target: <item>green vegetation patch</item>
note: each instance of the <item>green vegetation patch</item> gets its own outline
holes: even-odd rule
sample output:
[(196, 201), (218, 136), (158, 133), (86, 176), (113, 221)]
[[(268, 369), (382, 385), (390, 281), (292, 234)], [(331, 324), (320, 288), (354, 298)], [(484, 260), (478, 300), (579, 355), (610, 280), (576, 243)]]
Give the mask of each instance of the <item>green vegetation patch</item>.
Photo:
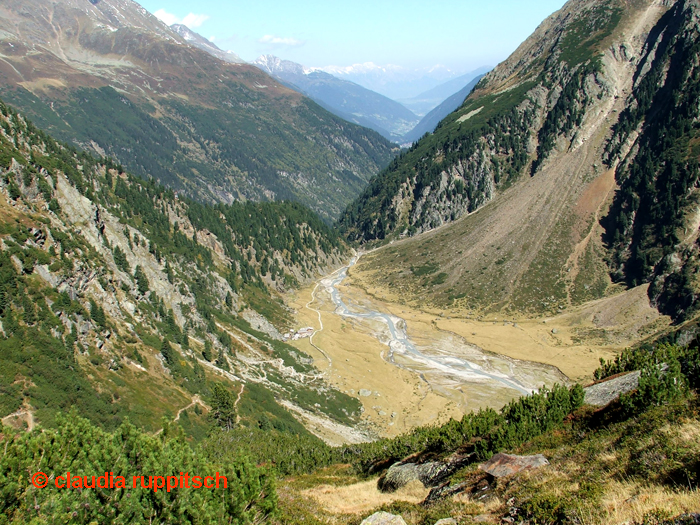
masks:
[(600, 44), (613, 33), (622, 19), (623, 9), (619, 7), (617, 1), (609, 1), (597, 5), (580, 13), (575, 21), (569, 24), (559, 48), (561, 52), (560, 59), (568, 64), (571, 68), (594, 58), (599, 51)]

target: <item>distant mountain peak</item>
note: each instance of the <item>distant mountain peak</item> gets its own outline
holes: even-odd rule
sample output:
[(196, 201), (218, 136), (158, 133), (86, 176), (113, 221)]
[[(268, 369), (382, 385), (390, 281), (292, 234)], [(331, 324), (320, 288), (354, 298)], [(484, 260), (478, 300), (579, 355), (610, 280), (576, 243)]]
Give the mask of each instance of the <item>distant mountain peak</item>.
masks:
[(319, 104), (344, 119), (373, 129), (390, 140), (398, 142), (405, 133), (413, 128), (418, 122), (418, 118), (411, 111), (395, 101), (346, 78), (339, 78), (320, 68), (309, 68), (291, 61), (281, 59), (273, 55), (262, 55), (252, 64), (288, 86), (312, 98)]
[(262, 55), (252, 63), (264, 71), (271, 75), (288, 74), (300, 75), (312, 73), (314, 70), (303, 67), (303, 65), (268, 54), (269, 55)]
[(187, 43), (212, 55), (226, 62), (233, 63), (245, 63), (239, 56), (231, 51), (226, 51), (221, 49), (212, 42), (201, 35), (191, 30), (190, 28), (183, 24), (173, 24), (170, 28), (184, 39)]

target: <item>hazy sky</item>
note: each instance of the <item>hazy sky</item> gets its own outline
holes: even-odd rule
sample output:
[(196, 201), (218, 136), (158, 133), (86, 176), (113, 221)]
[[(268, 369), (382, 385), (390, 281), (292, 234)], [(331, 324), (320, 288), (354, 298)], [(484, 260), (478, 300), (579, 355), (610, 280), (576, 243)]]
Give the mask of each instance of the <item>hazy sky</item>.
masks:
[(456, 70), (467, 71), (482, 65), (494, 65), (504, 59), (548, 16), (563, 6), (565, 0), (355, 0), (347, 1), (325, 0), (304, 0), (300, 2), (273, 0), (240, 1), (202, 0), (195, 2), (183, 0), (141, 0), (145, 8), (171, 23), (183, 22), (224, 49), (233, 51), (249, 62), (266, 52), (313, 67), (333, 65), (343, 66), (367, 62), (383, 65), (393, 64), (416, 69), (441, 64)]

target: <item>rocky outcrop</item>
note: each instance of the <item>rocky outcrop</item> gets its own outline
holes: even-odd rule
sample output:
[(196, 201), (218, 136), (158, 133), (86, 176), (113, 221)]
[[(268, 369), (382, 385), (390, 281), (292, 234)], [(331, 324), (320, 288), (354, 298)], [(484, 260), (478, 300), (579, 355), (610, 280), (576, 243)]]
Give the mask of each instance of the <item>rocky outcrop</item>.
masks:
[(379, 489), (384, 492), (393, 492), (415, 480), (420, 481), (426, 488), (435, 487), (441, 483), (458, 470), (467, 465), (470, 462), (472, 455), (466, 456), (455, 455), (448, 458), (444, 461), (433, 461), (420, 464), (416, 463), (397, 463), (391, 466), (387, 472), (378, 482)]
[(596, 406), (606, 406), (623, 395), (635, 390), (638, 386), (641, 372), (636, 371), (621, 376), (606, 380), (584, 388), (585, 395), (584, 402), (589, 405)]
[(544, 456), (540, 454), (532, 456), (523, 456), (511, 455), (499, 453), (495, 455), (487, 462), (479, 466), (480, 469), (497, 478), (515, 475), (525, 470), (529, 470), (536, 469), (549, 464), (548, 460)]

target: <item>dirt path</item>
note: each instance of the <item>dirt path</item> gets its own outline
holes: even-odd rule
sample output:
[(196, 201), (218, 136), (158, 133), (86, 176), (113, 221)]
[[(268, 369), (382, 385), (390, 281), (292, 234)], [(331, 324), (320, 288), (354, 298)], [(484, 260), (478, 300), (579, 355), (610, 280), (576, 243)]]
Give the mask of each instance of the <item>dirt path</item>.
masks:
[(313, 308), (312, 309), (310, 305), (316, 302), (316, 293), (320, 283), (316, 283), (316, 284), (311, 294), (311, 299), (307, 304), (306, 302), (305, 308), (317, 314), (320, 328), (313, 333), (309, 339), (309, 343), (325, 357), (328, 361), (329, 371), (333, 364), (332, 358), (323, 350), (319, 347), (313, 343), (314, 336), (323, 331), (324, 329), (321, 313), (319, 310)]
[(175, 422), (179, 420), (182, 413), (197, 404), (198, 404), (209, 411), (209, 407), (203, 402), (198, 394), (197, 394), (192, 397), (192, 402), (187, 406), (180, 409), (174, 419)]
[(236, 425), (240, 425), (241, 418), (238, 410), (237, 409), (238, 405), (240, 402), (242, 395), (243, 394), (245, 385), (241, 384), (240, 392), (239, 392), (236, 400), (234, 404), (234, 410), (236, 410)]
[(18, 420), (22, 420), (26, 423), (28, 432), (33, 431), (36, 425), (33, 411), (29, 409), (23, 409), (4, 417), (1, 421), (5, 425), (12, 426), (11, 423), (13, 423), (13, 418), (15, 418), (15, 424)]

